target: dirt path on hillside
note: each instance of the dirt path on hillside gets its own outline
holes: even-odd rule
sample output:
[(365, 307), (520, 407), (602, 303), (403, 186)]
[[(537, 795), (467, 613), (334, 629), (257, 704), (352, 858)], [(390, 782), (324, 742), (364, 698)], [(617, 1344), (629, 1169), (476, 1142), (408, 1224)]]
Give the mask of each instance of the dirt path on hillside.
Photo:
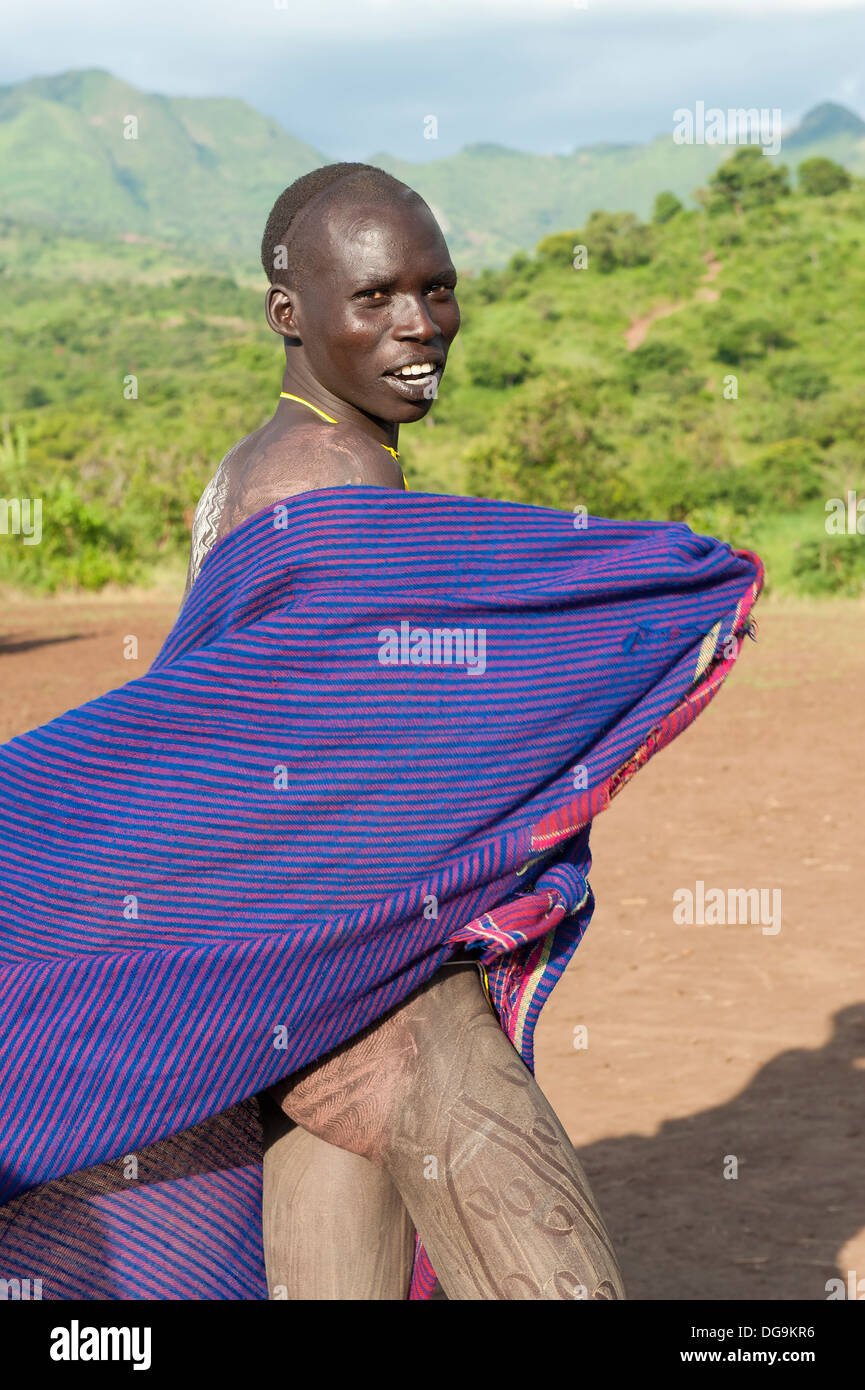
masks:
[(722, 263), (715, 259), (712, 252), (708, 252), (702, 257), (708, 268), (701, 278), (701, 284), (690, 299), (676, 302), (671, 301), (657, 306), (647, 313), (633, 319), (624, 334), (626, 345), (629, 351), (633, 351), (643, 343), (652, 324), (661, 319), (669, 316), (694, 303), (701, 302), (716, 302), (720, 296), (720, 291), (712, 286), (712, 282), (716, 279), (722, 268)]
[[(863, 748), (865, 744), (865, 605), (839, 602), (822, 605), (758, 605), (759, 641), (747, 647), (726, 688), (696, 724), (638, 775), (594, 826), (592, 883), (598, 903), (594, 922), (543, 1013), (537, 1037), (538, 1077), (573, 1137), (620, 1252), (628, 1294), (638, 1299), (825, 1299), (827, 1279), (865, 1270), (865, 977), (863, 969)], [(176, 615), (177, 601), (131, 598), (18, 604), (0, 635), (0, 739), (6, 739), (147, 671)], [(683, 926), (673, 922), (673, 893), (701, 881), (709, 887), (781, 889), (781, 931), (765, 935), (759, 925)], [(124, 641), (138, 637), (139, 660), (123, 660)], [(575, 1028), (587, 1027), (588, 1048), (574, 1049)]]

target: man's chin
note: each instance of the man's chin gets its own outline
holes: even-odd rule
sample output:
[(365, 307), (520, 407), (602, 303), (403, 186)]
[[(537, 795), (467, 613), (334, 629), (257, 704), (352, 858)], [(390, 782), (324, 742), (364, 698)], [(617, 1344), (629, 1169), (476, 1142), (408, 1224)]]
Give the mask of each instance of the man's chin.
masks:
[(401, 406), (391, 407), (386, 414), (381, 415), (388, 423), (399, 424), (407, 424), (414, 423), (424, 418), (428, 413), (433, 403), (433, 399), (425, 399), (417, 403), (406, 402)]

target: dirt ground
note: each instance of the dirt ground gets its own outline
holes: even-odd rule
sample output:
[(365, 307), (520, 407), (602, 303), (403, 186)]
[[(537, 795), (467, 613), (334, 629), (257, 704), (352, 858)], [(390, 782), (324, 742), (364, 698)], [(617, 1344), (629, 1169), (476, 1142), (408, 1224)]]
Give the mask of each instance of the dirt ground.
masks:
[[(537, 1037), (537, 1075), (577, 1146), (618, 1248), (629, 1297), (640, 1299), (826, 1299), (826, 1281), (855, 1271), (865, 1296), (865, 976), (862, 961), (863, 822), (865, 807), (865, 604), (763, 603), (757, 606), (758, 642), (747, 646), (725, 689), (692, 728), (644, 769), (596, 823), (593, 834), (595, 920), (543, 1014)], [(147, 671), (177, 613), (179, 593), (20, 602), (6, 609), (0, 628), (0, 742)], [(672, 894), (699, 881), (709, 888), (781, 889), (781, 930), (772, 935), (757, 925), (676, 925)], [(123, 658), (127, 637), (138, 638), (138, 660)]]
[(669, 302), (655, 306), (647, 313), (633, 318), (624, 335), (626, 347), (630, 351), (636, 350), (645, 340), (652, 325), (661, 318), (668, 317), (693, 303), (704, 302), (716, 302), (720, 297), (720, 290), (711, 286), (723, 267), (721, 262), (714, 258), (712, 253), (708, 252), (702, 257), (708, 268), (702, 278), (702, 282), (691, 299), (685, 301)]

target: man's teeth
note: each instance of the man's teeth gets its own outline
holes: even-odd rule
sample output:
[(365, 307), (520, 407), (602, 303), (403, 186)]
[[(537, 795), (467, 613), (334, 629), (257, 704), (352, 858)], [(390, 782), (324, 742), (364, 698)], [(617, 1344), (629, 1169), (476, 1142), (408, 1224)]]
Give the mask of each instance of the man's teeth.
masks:
[(405, 377), (414, 376), (427, 375), (433, 373), (436, 369), (433, 363), (425, 363), (421, 364), (415, 364), (397, 369), (393, 374)]

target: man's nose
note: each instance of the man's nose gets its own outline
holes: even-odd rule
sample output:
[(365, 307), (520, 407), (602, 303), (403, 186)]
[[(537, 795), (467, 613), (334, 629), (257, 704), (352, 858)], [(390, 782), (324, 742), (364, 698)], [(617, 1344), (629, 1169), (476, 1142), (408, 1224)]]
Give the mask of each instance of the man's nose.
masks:
[(394, 325), (395, 337), (416, 339), (426, 342), (439, 335), (440, 331), (427, 306), (421, 296), (407, 296), (401, 301)]

